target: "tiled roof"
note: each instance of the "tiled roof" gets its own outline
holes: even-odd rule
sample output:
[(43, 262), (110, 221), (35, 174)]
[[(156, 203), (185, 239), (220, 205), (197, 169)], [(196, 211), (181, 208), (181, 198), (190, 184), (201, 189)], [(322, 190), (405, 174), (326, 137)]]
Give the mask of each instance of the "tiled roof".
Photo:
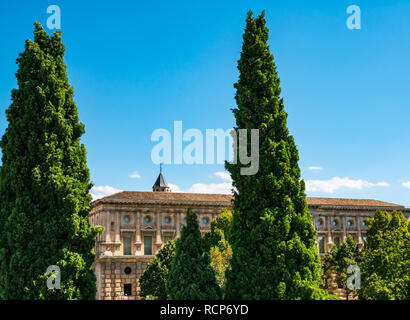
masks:
[(205, 201), (230, 202), (233, 196), (226, 194), (210, 194), (188, 193), (160, 192), (152, 192), (130, 191), (123, 191), (118, 193), (108, 196), (102, 199), (124, 199), (147, 200), (165, 200), (188, 201)]
[(308, 205), (325, 205), (348, 206), (360, 206), (383, 207), (396, 207), (403, 208), (403, 206), (397, 204), (380, 201), (376, 200), (368, 199), (360, 199), (338, 198), (323, 198), (311, 197), (307, 197)]
[[(120, 199), (125, 200), (129, 199), (140, 200), (160, 200), (183, 201), (190, 201), (231, 202), (232, 198), (232, 195), (226, 194), (211, 194), (189, 193), (159, 192), (124, 191), (102, 198), (107, 200)], [(349, 206), (360, 207), (390, 207), (404, 208), (403, 206), (396, 204), (370, 199), (359, 199), (337, 198), (327, 198), (307, 197), (307, 202), (309, 206), (340, 206), (345, 207)]]

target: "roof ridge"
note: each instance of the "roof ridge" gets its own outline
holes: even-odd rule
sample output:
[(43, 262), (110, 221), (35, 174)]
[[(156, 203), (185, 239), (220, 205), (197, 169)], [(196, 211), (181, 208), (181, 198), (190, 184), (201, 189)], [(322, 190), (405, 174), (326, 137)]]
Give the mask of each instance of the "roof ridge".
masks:
[[(120, 199), (128, 200), (132, 199), (137, 200), (149, 200), (168, 201), (172, 200), (179, 201), (205, 201), (230, 202), (233, 198), (233, 194), (209, 193), (197, 193), (175, 192), (162, 192), (124, 190), (94, 201), (93, 202), (104, 199), (109, 200), (122, 200)], [(353, 208), (353, 207), (386, 208), (395, 208), (399, 210), (407, 209), (405, 206), (380, 200), (355, 198), (338, 198), (316, 197), (307, 197), (307, 202), (309, 206), (328, 207), (328, 206), (335, 207)]]

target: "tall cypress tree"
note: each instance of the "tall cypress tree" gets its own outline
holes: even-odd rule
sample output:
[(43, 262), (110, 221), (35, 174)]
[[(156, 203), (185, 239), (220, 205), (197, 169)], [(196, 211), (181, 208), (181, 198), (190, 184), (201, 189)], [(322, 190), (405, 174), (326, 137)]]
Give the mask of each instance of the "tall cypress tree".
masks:
[[(91, 206), (89, 171), (86, 164), (86, 149), (80, 142), (80, 138), (84, 131), (84, 125), (80, 122), (77, 108), (73, 100), (73, 88), (69, 85), (64, 62), (65, 47), (62, 42), (60, 30), (51, 37), (44, 31), (40, 23), (35, 22), (34, 41), (26, 40), (25, 51), (17, 58), (18, 70), (16, 74), (18, 89), (12, 90), (12, 102), (6, 113), (9, 124), (1, 140), (2, 156), (2, 165), (0, 173), (0, 297), (4, 299), (94, 299), (96, 290), (94, 273), (90, 268), (95, 258), (94, 250), (95, 238), (102, 228), (91, 226), (87, 219)], [(48, 289), (47, 280), (50, 276), (46, 268), (56, 264), (61, 270), (61, 289)]]
[(167, 298), (166, 288), (165, 288), (168, 277), (169, 271), (171, 268), (172, 262), (175, 255), (175, 241), (169, 240), (164, 246), (156, 255), (147, 267), (139, 279), (140, 289), (140, 296), (145, 298), (149, 297), (161, 300), (166, 300)]
[[(253, 175), (241, 175), (240, 169), (243, 164), (226, 163), (226, 168), (231, 174), (235, 188), (233, 208), (234, 208), (233, 229), (231, 237), (233, 256), (231, 260), (231, 269), (227, 275), (227, 299), (319, 299), (324, 292), (318, 289), (321, 277), (321, 268), (320, 259), (315, 247), (316, 234), (312, 224), (312, 218), (307, 206), (304, 181), (300, 179), (300, 170), (298, 166), (298, 153), (293, 137), (289, 135), (286, 122), (287, 114), (284, 110), (283, 100), (280, 96), (280, 82), (272, 55), (267, 44), (268, 34), (264, 12), (254, 19), (250, 10), (247, 15), (241, 55), (238, 65), (240, 74), (238, 82), (233, 86), (237, 89), (235, 97), (237, 106), (233, 111), (236, 121), (235, 131), (242, 129), (259, 129), (259, 171)], [(248, 151), (251, 146), (248, 134)]]
[(166, 284), (166, 291), (169, 300), (217, 300), (221, 298), (221, 290), (217, 283), (214, 271), (210, 264), (210, 260), (208, 252), (204, 251), (204, 245), (198, 225), (197, 215), (189, 208), (186, 216), (186, 226), (182, 226), (181, 237), (176, 240), (176, 252), (174, 257)]

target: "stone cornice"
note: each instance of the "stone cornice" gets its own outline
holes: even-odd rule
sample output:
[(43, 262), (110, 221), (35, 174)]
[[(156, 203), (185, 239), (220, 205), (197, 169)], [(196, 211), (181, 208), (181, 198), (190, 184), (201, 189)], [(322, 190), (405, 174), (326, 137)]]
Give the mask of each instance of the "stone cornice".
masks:
[(155, 256), (156, 255), (148, 255), (150, 256), (144, 255), (136, 255), (128, 256), (130, 255), (125, 256), (121, 255), (117, 256), (110, 256), (100, 255), (97, 259), (101, 261), (102, 260), (107, 261), (107, 262), (111, 260), (118, 260), (126, 262), (126, 261), (131, 262), (137, 260), (141, 261), (141, 260), (150, 262)]

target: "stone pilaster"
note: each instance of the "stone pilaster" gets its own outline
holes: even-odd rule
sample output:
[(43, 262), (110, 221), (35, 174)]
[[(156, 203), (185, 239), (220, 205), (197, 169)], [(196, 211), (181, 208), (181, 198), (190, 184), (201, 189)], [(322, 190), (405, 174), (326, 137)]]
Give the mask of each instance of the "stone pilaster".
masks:
[(155, 253), (158, 251), (162, 244), (161, 236), (162, 224), (162, 220), (163, 218), (160, 209), (155, 212), (156, 220), (156, 243), (155, 241), (156, 248)]
[(136, 214), (136, 235), (135, 242), (136, 250), (136, 254), (139, 254), (141, 250), (142, 241), (141, 240), (141, 213), (139, 210)]
[(327, 241), (325, 251), (329, 251), (333, 244), (331, 223), (332, 217), (329, 215), (324, 216), (326, 217), (327, 233)]

